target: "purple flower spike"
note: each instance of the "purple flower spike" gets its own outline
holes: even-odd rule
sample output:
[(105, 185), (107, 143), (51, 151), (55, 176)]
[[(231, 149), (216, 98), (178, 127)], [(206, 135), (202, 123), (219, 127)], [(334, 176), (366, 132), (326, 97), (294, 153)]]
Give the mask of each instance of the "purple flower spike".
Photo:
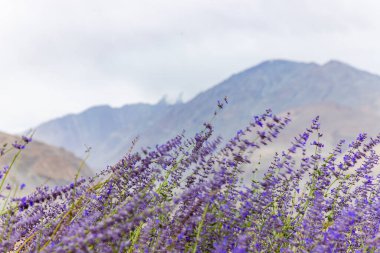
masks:
[(25, 149), (25, 145), (19, 144), (16, 140), (12, 145), (13, 147), (20, 150)]
[(29, 143), (32, 142), (32, 138), (31, 137), (23, 136), (22, 135), (22, 139), (25, 143)]

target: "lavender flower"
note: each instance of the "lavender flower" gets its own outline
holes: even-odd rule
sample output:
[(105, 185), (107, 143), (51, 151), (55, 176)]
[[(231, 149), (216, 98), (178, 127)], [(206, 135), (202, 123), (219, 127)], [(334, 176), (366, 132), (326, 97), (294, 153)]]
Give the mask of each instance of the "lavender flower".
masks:
[[(380, 246), (380, 177), (377, 168), (380, 158), (375, 149), (380, 143), (380, 135), (372, 138), (362, 133), (346, 147), (342, 140), (331, 152), (326, 152), (318, 116), (312, 120), (310, 127), (296, 136), (284, 151), (276, 153), (270, 165), (260, 169), (265, 173), (262, 177), (249, 179), (247, 171), (254, 171), (252, 157), (257, 158), (260, 148), (273, 142), (290, 121), (289, 116), (280, 117), (267, 110), (264, 114), (255, 116), (248, 126), (242, 128), (228, 141), (213, 136), (213, 125), (205, 123), (202, 131), (187, 139), (183, 133), (160, 145), (133, 153), (132, 149), (115, 165), (109, 166), (96, 176), (88, 179), (82, 178), (64, 186), (50, 188), (46, 186), (37, 188), (33, 193), (19, 198), (1, 195), (5, 207), (0, 215), (0, 251), (39, 252), (291, 252), (375, 252)], [(7, 175), (12, 171), (6, 166), (0, 173), (0, 177), (7, 189), (11, 189)], [(21, 142), (14, 142), (13, 147), (21, 151), (32, 139), (24, 136)], [(221, 110), (229, 103), (226, 97), (216, 105)], [(20, 189), (25, 188), (25, 184), (21, 184)]]

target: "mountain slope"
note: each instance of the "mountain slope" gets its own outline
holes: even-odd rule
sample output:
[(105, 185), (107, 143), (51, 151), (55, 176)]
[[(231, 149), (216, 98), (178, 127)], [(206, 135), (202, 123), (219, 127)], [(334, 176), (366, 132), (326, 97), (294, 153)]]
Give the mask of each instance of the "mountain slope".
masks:
[[(79, 158), (75, 157), (73, 153), (67, 151), (62, 148), (55, 147), (36, 141), (34, 141), (27, 145), (26, 149), (21, 152), (21, 157), (16, 160), (16, 163), (11, 172), (9, 178), (11, 183), (20, 185), (22, 183), (26, 184), (29, 191), (46, 182), (50, 185), (60, 185), (69, 183), (73, 181), (81, 162)], [(2, 145), (6, 143), (9, 145), (20, 138), (16, 136), (6, 134), (0, 132), (0, 144)], [(10, 164), (15, 152), (12, 152), (0, 157), (0, 164), (1, 168)], [(81, 171), (81, 175), (86, 177), (94, 175), (89, 167), (84, 166)]]
[[(71, 115), (64, 118), (51, 121), (38, 127), (36, 137), (46, 142), (67, 148), (78, 154), (84, 149), (83, 144), (94, 146), (93, 157), (89, 162), (93, 166), (99, 168), (116, 161), (126, 152), (134, 136), (140, 134), (139, 145), (153, 145), (163, 141), (186, 129), (190, 135), (201, 129), (203, 123), (211, 118), (216, 108), (217, 101), (225, 96), (229, 97), (229, 104), (218, 116), (214, 122), (216, 133), (227, 137), (231, 135), (238, 129), (245, 126), (249, 121), (251, 116), (262, 112), (268, 108), (272, 108), (276, 113), (280, 113), (298, 108), (305, 113), (303, 117), (313, 118), (316, 114), (335, 115), (334, 120), (346, 120), (347, 116), (335, 112), (342, 110), (352, 113), (353, 121), (357, 115), (366, 115), (365, 118), (378, 118), (380, 110), (380, 77), (357, 69), (337, 61), (331, 61), (323, 65), (312, 63), (304, 63), (280, 60), (273, 60), (264, 62), (254, 67), (234, 75), (208, 90), (201, 93), (189, 102), (183, 104), (169, 105), (162, 103), (155, 105), (128, 105), (122, 108), (98, 107), (77, 115)], [(339, 126), (347, 128), (347, 132), (356, 133), (362, 125), (360, 123), (353, 126)], [(326, 110), (325, 105), (329, 105), (330, 110)], [(309, 111), (303, 108), (314, 108)], [(370, 127), (375, 129), (376, 125)], [(331, 131), (335, 129), (325, 129)]]
[(153, 127), (156, 123), (157, 119), (166, 113), (172, 106), (163, 101), (156, 105), (142, 104), (127, 105), (120, 108), (112, 108), (108, 106), (99, 106), (91, 108), (78, 115), (68, 115), (61, 118), (50, 121), (37, 127), (36, 138), (50, 144), (62, 147), (73, 152), (77, 155), (82, 155), (88, 147), (92, 147), (90, 161), (92, 165), (96, 165), (100, 163), (104, 166), (104, 160), (112, 154), (114, 150), (121, 149), (125, 143), (130, 143), (130, 141), (148, 128)]

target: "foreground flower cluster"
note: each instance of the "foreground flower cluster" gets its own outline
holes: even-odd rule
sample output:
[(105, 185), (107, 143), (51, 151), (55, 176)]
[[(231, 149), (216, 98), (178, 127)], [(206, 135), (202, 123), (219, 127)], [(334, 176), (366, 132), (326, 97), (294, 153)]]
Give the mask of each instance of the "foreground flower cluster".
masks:
[[(250, 168), (250, 160), (260, 151), (260, 147), (270, 144), (290, 121), (287, 117), (278, 117), (268, 111), (262, 115), (254, 117), (251, 123), (228, 142), (223, 142), (221, 138), (212, 138), (213, 126), (205, 123), (204, 130), (191, 139), (185, 139), (184, 135), (179, 135), (164, 144), (134, 152), (132, 147), (125, 157), (116, 165), (108, 168), (94, 178), (85, 179), (77, 177), (73, 183), (64, 187), (48, 188), (39, 188), (31, 195), (21, 198), (4, 197), (0, 220), (0, 252), (213, 252), (376, 252), (380, 245), (379, 225), (380, 221), (380, 175), (372, 171), (380, 160), (374, 149), (380, 142), (380, 136), (369, 138), (364, 134), (360, 134), (355, 141), (345, 147), (342, 140), (328, 155), (321, 140), (318, 118), (313, 120), (310, 127), (294, 138), (294, 142), (281, 153), (276, 154), (263, 179), (259, 181), (252, 180), (250, 185), (242, 184), (240, 178), (244, 168)], [(20, 152), (30, 140), (24, 138), (24, 142), (13, 146)], [(5, 168), (5, 176), (10, 172), (12, 166)], [(6, 179), (2, 176), (1, 188)]]

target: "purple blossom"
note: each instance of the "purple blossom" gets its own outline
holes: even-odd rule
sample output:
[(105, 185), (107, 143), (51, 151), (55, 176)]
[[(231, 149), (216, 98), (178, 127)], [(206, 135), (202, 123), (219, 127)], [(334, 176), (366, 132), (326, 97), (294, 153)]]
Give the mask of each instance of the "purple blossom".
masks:
[[(380, 143), (380, 135), (372, 138), (362, 133), (346, 147), (341, 140), (334, 149), (329, 150), (322, 144), (323, 138), (318, 116), (306, 130), (295, 136), (289, 146), (275, 154), (272, 162), (257, 169), (261, 146), (270, 144), (282, 131), (291, 120), (287, 117), (278, 117), (269, 110), (263, 114), (253, 117), (253, 121), (226, 141), (219, 137), (214, 138), (214, 127), (209, 123), (205, 123), (202, 131), (187, 139), (183, 133), (164, 143), (135, 153), (129, 152), (115, 165), (107, 167), (95, 177), (87, 179), (82, 178), (66, 185), (52, 188), (40, 187), (30, 194), (18, 198), (5, 191), (9, 196), (4, 211), (0, 216), (0, 252), (11, 252), (21, 241), (20, 252), (215, 252), (353, 252), (376, 251), (380, 246), (380, 175), (377, 169), (380, 157), (375, 150)], [(22, 142), (12, 145), (17, 149), (23, 149), (31, 140), (23, 138)], [(0, 173), (1, 180), (13, 170), (6, 166)], [(218, 106), (221, 110), (227, 103), (226, 97), (224, 101), (218, 101)], [(4, 181), (5, 188), (10, 189), (9, 181)], [(20, 189), (26, 186), (22, 183)]]
[(32, 142), (32, 137), (22, 136), (22, 140), (26, 143), (28, 143)]
[(23, 144), (21, 144), (16, 141), (12, 144), (13, 147), (20, 150), (25, 149), (25, 145)]

